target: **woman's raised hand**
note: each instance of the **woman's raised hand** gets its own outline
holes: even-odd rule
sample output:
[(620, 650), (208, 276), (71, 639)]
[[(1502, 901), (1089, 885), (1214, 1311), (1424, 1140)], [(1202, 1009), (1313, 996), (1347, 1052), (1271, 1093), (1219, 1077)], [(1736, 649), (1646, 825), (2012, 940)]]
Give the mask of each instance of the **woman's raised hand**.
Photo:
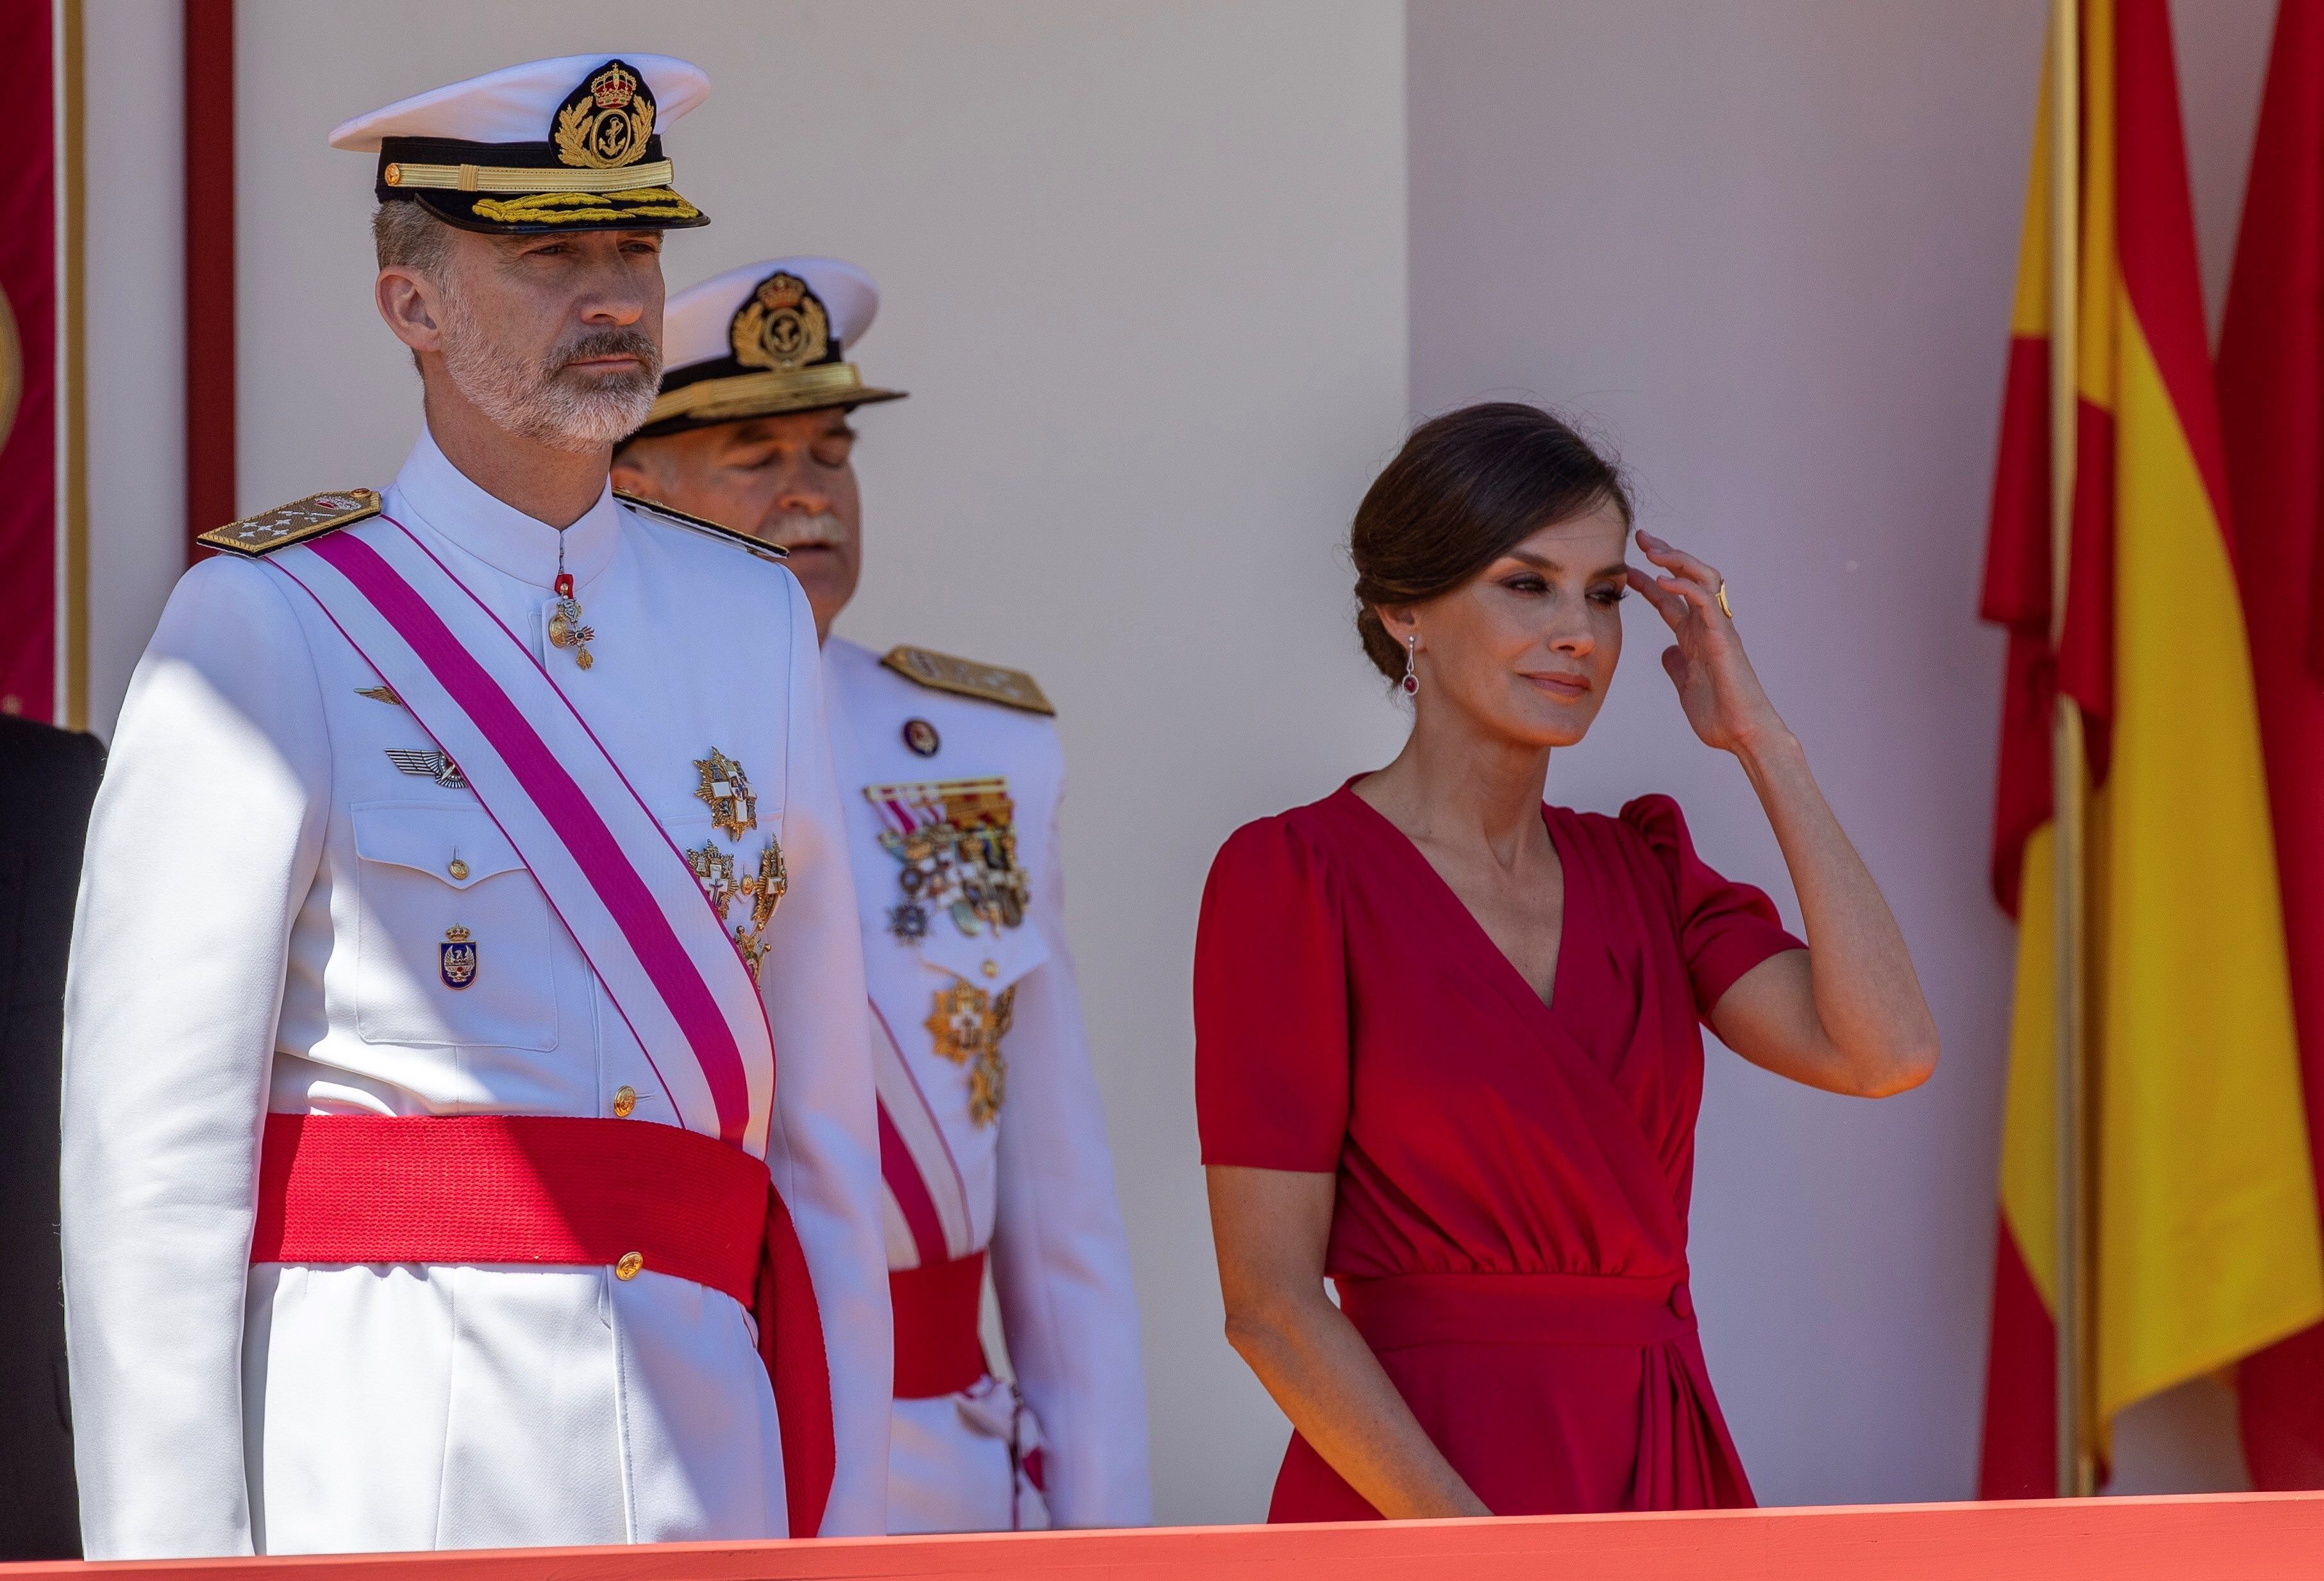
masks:
[(1631, 565), (1628, 583), (1653, 604), (1677, 639), (1662, 655), (1663, 665), (1674, 683), (1689, 722), (1706, 745), (1738, 753), (1783, 726), (1746, 656), (1732, 618), (1719, 602), (1725, 578), (1708, 564), (1640, 529), (1636, 537), (1648, 561), (1666, 574), (1659, 576)]

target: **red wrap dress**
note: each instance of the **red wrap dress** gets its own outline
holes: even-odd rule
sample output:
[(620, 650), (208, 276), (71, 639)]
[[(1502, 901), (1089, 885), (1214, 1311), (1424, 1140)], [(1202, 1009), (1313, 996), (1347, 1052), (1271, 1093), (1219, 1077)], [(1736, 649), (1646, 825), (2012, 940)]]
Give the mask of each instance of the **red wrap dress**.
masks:
[[(1240, 828), (1216, 858), (1204, 899), (1194, 967), (1198, 1114), (1205, 1164), (1337, 1174), (1325, 1269), (1347, 1313), (1438, 1448), (1496, 1514), (1748, 1506), (1753, 1495), (1708, 1382), (1688, 1286), (1687, 1220), (1704, 1058), (1698, 1021), (1739, 976), (1775, 953), (1800, 948), (1761, 891), (1724, 880), (1695, 855), (1678, 807), (1664, 796), (1636, 800), (1617, 818), (1544, 807), (1564, 877), (1563, 926), (1551, 1003), (1545, 1005), (1410, 840), (1345, 786), (1331, 798)], [(1270, 1521), (1374, 1519), (1372, 1507), (1295, 1434), (1274, 1487)]]

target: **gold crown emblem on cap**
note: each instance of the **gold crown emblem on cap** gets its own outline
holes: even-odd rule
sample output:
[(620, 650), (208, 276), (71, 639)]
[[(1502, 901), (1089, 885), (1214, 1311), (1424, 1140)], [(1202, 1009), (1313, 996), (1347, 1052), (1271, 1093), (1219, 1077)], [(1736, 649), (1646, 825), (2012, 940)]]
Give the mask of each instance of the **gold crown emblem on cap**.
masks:
[(639, 84), (636, 76), (618, 61), (610, 65), (588, 84), (595, 106), (601, 109), (622, 109), (631, 104)]
[(469, 930), (463, 926), (456, 925), (446, 930), (446, 939), (455, 943), (461, 943), (468, 941), (472, 936)]
[(825, 309), (802, 280), (788, 272), (779, 272), (761, 282), (730, 324), (730, 341), (735, 359), (745, 367), (794, 369), (820, 360), (828, 350), (828, 322)]
[(616, 60), (606, 64), (569, 94), (556, 116), (552, 137), (561, 163), (590, 169), (617, 169), (642, 159), (652, 133), (656, 108), (650, 91), (645, 88), (635, 72)]

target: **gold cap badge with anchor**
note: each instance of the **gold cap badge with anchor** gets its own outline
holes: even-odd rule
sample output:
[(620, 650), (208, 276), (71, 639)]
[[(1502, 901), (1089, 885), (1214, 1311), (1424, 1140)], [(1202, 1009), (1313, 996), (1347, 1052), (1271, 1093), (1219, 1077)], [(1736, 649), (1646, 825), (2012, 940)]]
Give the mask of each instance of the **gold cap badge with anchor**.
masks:
[(801, 258), (773, 261), (719, 275), (672, 298), (665, 312), (665, 339), (670, 356), (659, 395), (636, 437), (648, 438), (699, 426), (782, 413), (852, 407), (901, 398), (905, 393), (867, 385), (846, 356), (847, 339), (868, 327), (877, 304), (877, 291), (862, 273), (835, 260)]
[(572, 57), (528, 63), (423, 94), (345, 124), (332, 134), (332, 146), (379, 153), (374, 194), (380, 202), (414, 201), (445, 222), (467, 229), (517, 234), (554, 230), (688, 227), (708, 223), (700, 210), (671, 186), (675, 168), (661, 145), (664, 127), (708, 94), (707, 78), (686, 62), (650, 54), (628, 58)]

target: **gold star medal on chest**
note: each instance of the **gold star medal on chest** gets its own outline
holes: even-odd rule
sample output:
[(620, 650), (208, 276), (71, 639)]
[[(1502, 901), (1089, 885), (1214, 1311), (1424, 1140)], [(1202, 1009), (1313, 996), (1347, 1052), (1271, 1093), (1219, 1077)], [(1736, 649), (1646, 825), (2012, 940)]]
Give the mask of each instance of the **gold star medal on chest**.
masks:
[[(779, 840), (770, 835), (762, 842), (753, 867), (739, 868), (734, 852), (722, 848), (715, 839), (684, 854), (706, 896), (756, 983), (769, 943), (764, 935), (788, 887), (787, 867)], [(710, 809), (713, 825), (733, 846), (757, 827), (756, 799), (742, 766), (714, 747), (706, 759), (693, 761), (698, 780), (696, 796)], [(738, 905), (747, 902), (748, 910), (739, 922), (733, 914)]]
[[(881, 846), (898, 864), (899, 901), (888, 911), (888, 930), (900, 941), (912, 944), (947, 923), (964, 936), (995, 938), (1023, 924), (1028, 891), (1025, 874), (1019, 865), (1012, 800), (1004, 778), (868, 786), (864, 792), (881, 819)], [(1005, 1095), (1006, 1064), (1001, 1043), (1012, 1021), (1014, 985), (995, 994), (956, 975), (937, 992), (925, 1025), (938, 1057), (969, 1068), (971, 1120), (981, 1126), (996, 1119)]]

